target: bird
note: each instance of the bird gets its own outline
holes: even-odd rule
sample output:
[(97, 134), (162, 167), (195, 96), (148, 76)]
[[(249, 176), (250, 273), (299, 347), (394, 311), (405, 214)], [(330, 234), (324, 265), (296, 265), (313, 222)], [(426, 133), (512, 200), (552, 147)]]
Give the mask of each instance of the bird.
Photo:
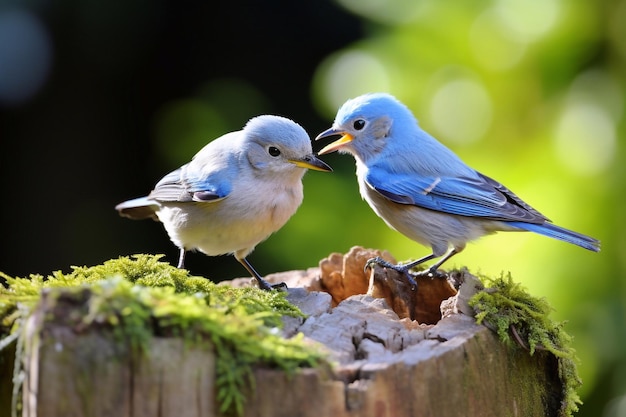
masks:
[(149, 218), (162, 222), (170, 239), (179, 249), (178, 268), (184, 268), (186, 251), (197, 250), (209, 256), (232, 254), (257, 281), (259, 288), (266, 290), (279, 287), (285, 284), (271, 285), (259, 275), (247, 259), (256, 245), (281, 228), (296, 211), (303, 200), (302, 179), (307, 169), (330, 172), (332, 168), (313, 154), (310, 137), (300, 125), (288, 118), (272, 115), (262, 115), (250, 119), (242, 130), (231, 132), (209, 142), (186, 164), (164, 176), (147, 196), (125, 201), (114, 207), (121, 216), (139, 220)]
[(366, 269), (374, 264), (393, 269), (408, 276), (409, 282), (416, 286), (408, 270), (433, 259), (440, 258), (435, 264), (416, 275), (442, 275), (438, 270), (444, 262), (464, 250), (468, 242), (499, 231), (529, 231), (574, 244), (594, 252), (600, 251), (600, 241), (553, 224), (548, 218), (532, 207), (499, 182), (471, 168), (448, 148), (420, 127), (417, 120), (408, 107), (388, 93), (368, 93), (346, 101), (339, 109), (331, 128), (317, 135), (316, 140), (337, 135), (342, 137), (319, 150), (318, 156), (336, 151), (350, 154), (356, 159), (356, 173), (360, 194), (378, 216), (391, 228), (419, 243), (432, 249), (432, 253), (409, 263), (395, 265), (378, 258), (367, 260)]

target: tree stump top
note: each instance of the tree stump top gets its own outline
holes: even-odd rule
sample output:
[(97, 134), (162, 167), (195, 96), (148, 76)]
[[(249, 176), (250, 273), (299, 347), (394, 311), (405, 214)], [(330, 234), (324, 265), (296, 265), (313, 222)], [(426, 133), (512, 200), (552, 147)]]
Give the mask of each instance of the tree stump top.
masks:
[[(353, 248), (347, 255), (334, 254), (321, 261), (319, 268), (275, 274), (265, 277), (271, 282), (286, 282), (288, 286), (287, 300), (300, 308), (306, 317), (283, 317), (282, 341), (299, 335), (326, 355), (331, 365), (288, 372), (260, 362), (249, 376), (254, 383), (238, 393), (245, 402), (243, 410), (238, 410), (245, 416), (335, 416), (339, 417), (494, 416), (563, 416), (563, 386), (559, 377), (560, 367), (555, 356), (546, 351), (539, 351), (532, 356), (520, 349), (507, 348), (492, 331), (476, 323), (468, 300), (481, 284), (464, 271), (452, 273), (446, 278), (420, 276), (414, 289), (401, 274), (378, 267), (364, 271), (366, 260), (377, 255), (395, 263), (389, 253)], [(230, 351), (223, 348), (216, 356), (215, 345), (190, 343), (173, 332), (154, 335), (142, 352), (120, 347), (120, 339), (114, 328), (97, 323), (87, 328), (77, 326), (77, 317), (93, 312), (88, 308), (92, 295), (86, 290), (81, 297), (69, 297), (62, 307), (42, 300), (27, 320), (23, 336), (23, 416), (134, 416), (193, 417), (221, 415), (220, 386), (238, 371), (223, 361)], [(6, 397), (0, 397), (0, 412), (8, 411)], [(240, 279), (229, 283), (235, 286), (249, 284), (250, 279)]]
[(365, 261), (376, 256), (395, 262), (389, 253), (354, 247), (347, 255), (333, 254), (320, 262), (319, 268), (275, 274), (266, 277), (271, 283), (285, 282), (290, 287), (288, 298), (307, 315), (306, 319), (286, 318), (283, 332), (288, 337), (299, 332), (323, 346), (336, 366), (331, 374), (315, 372), (287, 382), (269, 370), (258, 370), (256, 382), (264, 387), (253, 395), (254, 406), (246, 409), (246, 416), (420, 416), (561, 416), (562, 387), (557, 375), (557, 360), (549, 354), (530, 356), (519, 350), (507, 348), (490, 329), (476, 323), (467, 301), (481, 287), (480, 280), (461, 270), (444, 278), (418, 277), (415, 290), (398, 272), (377, 267), (369, 271), (364, 270)]

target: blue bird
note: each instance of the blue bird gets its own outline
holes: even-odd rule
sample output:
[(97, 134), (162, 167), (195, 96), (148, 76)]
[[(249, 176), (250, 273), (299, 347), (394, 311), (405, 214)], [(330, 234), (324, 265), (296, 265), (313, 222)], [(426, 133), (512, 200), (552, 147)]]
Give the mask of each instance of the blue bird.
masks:
[(464, 163), (458, 156), (419, 127), (416, 119), (408, 108), (391, 95), (383, 93), (371, 93), (349, 100), (339, 109), (332, 127), (317, 136), (316, 140), (330, 136), (343, 135), (339, 139), (321, 149), (319, 155), (337, 151), (352, 154), (356, 160), (356, 172), (361, 196), (388, 226), (415, 241), (432, 248), (432, 253), (408, 264), (394, 265), (377, 258), (368, 261), (368, 267), (373, 263), (405, 273), (413, 285), (414, 281), (408, 273), (411, 268), (435, 258), (442, 258), (422, 274), (435, 275), (442, 264), (465, 248), (467, 242), (498, 231), (530, 231), (577, 245), (595, 252), (600, 251), (600, 242), (593, 238), (552, 224), (549, 219), (521, 199), (502, 184), (478, 172)]
[(308, 168), (321, 171), (333, 171), (330, 167), (313, 155), (310, 138), (303, 128), (291, 120), (277, 116), (265, 115), (252, 118), (242, 130), (226, 134), (212, 141), (199, 151), (190, 162), (163, 177), (148, 196), (126, 201), (115, 206), (120, 215), (133, 219), (151, 218), (162, 222), (171, 240), (180, 250), (178, 268), (184, 268), (185, 253), (189, 250), (198, 250), (210, 256), (232, 253), (235, 257), (257, 281), (260, 289), (272, 289), (271, 285), (261, 277), (246, 258), (256, 245), (283, 226), (296, 211), (303, 199), (302, 178)]

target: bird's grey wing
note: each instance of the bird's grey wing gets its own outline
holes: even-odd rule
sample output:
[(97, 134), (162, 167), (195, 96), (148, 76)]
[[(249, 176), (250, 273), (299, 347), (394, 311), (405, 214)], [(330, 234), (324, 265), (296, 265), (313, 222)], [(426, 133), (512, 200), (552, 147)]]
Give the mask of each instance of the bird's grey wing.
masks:
[(158, 219), (155, 213), (158, 209), (158, 204), (146, 197), (143, 197), (125, 201), (117, 205), (115, 208), (121, 216), (137, 220), (151, 218), (154, 220), (158, 220)]
[(507, 201), (514, 205), (516, 205), (527, 211), (533, 215), (538, 217), (546, 221), (551, 221), (541, 213), (524, 201), (502, 184), (491, 178), (478, 172), (477, 173), (480, 178), (485, 182), (486, 186), (491, 186), (506, 197)]
[(413, 205), (450, 214), (504, 221), (520, 221), (532, 223), (543, 223), (548, 219), (530, 206), (501, 184), (479, 173), (474, 178), (466, 177), (422, 176), (406, 174), (390, 173), (386, 170), (378, 167), (370, 167), (365, 178), (366, 183), (378, 193), (395, 203)]
[(215, 202), (228, 196), (231, 190), (231, 185), (227, 177), (221, 172), (197, 173), (190, 169), (188, 164), (168, 174), (159, 181), (152, 192), (149, 194), (148, 198), (161, 202)]
[(161, 202), (215, 202), (227, 197), (231, 193), (232, 183), (238, 176), (237, 160), (232, 149), (236, 149), (241, 137), (241, 132), (231, 132), (211, 141), (206, 145), (193, 157), (191, 162), (168, 174), (160, 180), (148, 197)]

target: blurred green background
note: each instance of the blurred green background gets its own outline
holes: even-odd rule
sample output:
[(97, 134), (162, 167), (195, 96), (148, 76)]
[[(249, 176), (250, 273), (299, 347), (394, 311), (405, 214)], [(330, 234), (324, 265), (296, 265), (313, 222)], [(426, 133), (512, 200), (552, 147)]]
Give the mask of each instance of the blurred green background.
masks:
[[(347, 99), (368, 91), (388, 91), (412, 108), (422, 126), (482, 172), (502, 182), (558, 224), (601, 239), (603, 252), (596, 254), (538, 235), (505, 233), (484, 238), (453, 259), (448, 267), (466, 265), (473, 271), (493, 275), (508, 271), (534, 294), (545, 296), (555, 308), (554, 318), (568, 321), (566, 328), (573, 336), (583, 378), (581, 416), (626, 417), (626, 242), (622, 236), (626, 228), (624, 153), (626, 70), (626, 1), (540, 0), (372, 0), (231, 2), (144, 0), (113, 2), (82, 0), (49, 1), (0, 1), (0, 178), (2, 182), (0, 270), (15, 276), (69, 269), (69, 265), (93, 265), (113, 257), (142, 252), (163, 254), (175, 264), (177, 253), (159, 224), (120, 219), (112, 207), (122, 200), (146, 194), (163, 175), (189, 160), (209, 139), (239, 128), (251, 117), (267, 112), (296, 119), (313, 136), (330, 126), (337, 108)], [(390, 250), (399, 260), (423, 256), (428, 250), (388, 229), (358, 196), (352, 157), (333, 154), (323, 158), (335, 168), (334, 174), (312, 172), (305, 175), (305, 203), (284, 228), (261, 244), (249, 259), (261, 273), (310, 267), (332, 251), (344, 252), (354, 245)], [(246, 275), (231, 257), (210, 258), (191, 254), (187, 264), (192, 273), (222, 279)]]

